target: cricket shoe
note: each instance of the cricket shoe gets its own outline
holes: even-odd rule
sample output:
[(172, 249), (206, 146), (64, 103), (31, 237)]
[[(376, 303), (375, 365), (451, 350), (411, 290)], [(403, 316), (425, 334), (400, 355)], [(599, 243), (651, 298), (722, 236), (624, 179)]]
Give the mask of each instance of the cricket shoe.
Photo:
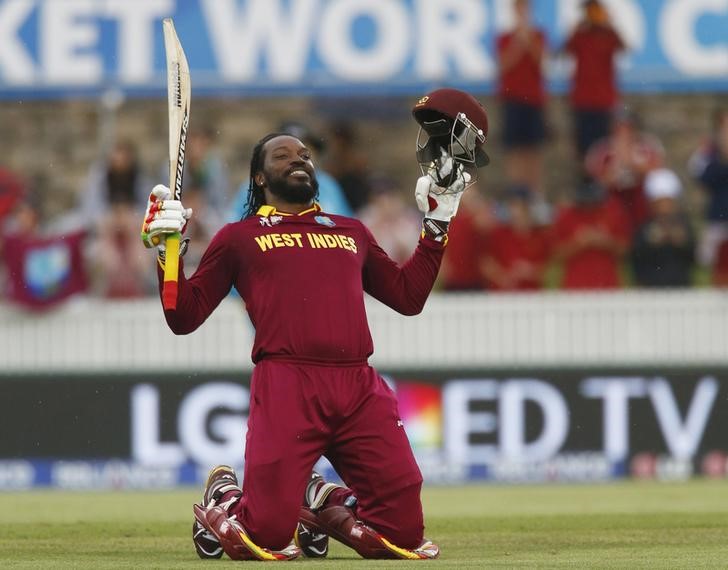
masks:
[(193, 508), (196, 521), (216, 538), (224, 551), (231, 559), (237, 560), (285, 561), (295, 559), (301, 555), (301, 550), (293, 544), (281, 550), (273, 550), (262, 547), (255, 544), (244, 528), (236, 519), (235, 515), (229, 516), (226, 510), (221, 507), (213, 505), (206, 507), (194, 503)]
[(343, 505), (326, 505), (327, 500), (333, 491), (341, 487), (332, 483), (325, 483), (321, 477), (314, 473), (306, 491), (305, 503), (300, 512), (299, 519), (299, 528), (302, 526), (314, 535), (318, 533), (332, 537), (353, 549), (365, 559), (407, 559), (414, 560), (433, 559), (439, 557), (439, 547), (427, 539), (415, 549), (407, 549), (396, 546), (379, 533), (361, 521), (357, 520), (354, 510), (357, 501), (355, 496), (348, 496)]
[[(295, 544), (300, 548), (304, 556), (310, 558), (322, 558), (328, 555), (329, 538), (327, 534), (314, 531), (301, 522), (299, 522), (294, 537)], [(314, 471), (312, 474), (304, 494), (303, 507), (309, 507), (311, 503), (317, 500), (322, 504), (330, 492), (339, 486), (331, 484), (327, 484), (321, 475)], [(323, 486), (329, 485), (324, 495), (318, 492)]]
[(323, 533), (315, 532), (304, 524), (299, 521), (294, 537), (294, 543), (301, 551), (304, 556), (308, 558), (323, 558), (327, 556), (329, 544), (329, 536)]
[[(211, 469), (206, 483), (202, 501), (202, 507), (218, 505), (226, 511), (240, 499), (242, 492), (239, 487), (237, 477), (233, 469), (225, 465), (221, 465)], [(198, 556), (203, 559), (216, 559), (222, 557), (224, 551), (217, 537), (203, 526), (199, 521), (195, 520), (192, 529), (193, 543)]]
[(196, 520), (193, 523), (192, 533), (195, 549), (198, 555), (202, 559), (217, 559), (221, 558), (224, 552), (220, 543), (216, 537), (205, 528)]

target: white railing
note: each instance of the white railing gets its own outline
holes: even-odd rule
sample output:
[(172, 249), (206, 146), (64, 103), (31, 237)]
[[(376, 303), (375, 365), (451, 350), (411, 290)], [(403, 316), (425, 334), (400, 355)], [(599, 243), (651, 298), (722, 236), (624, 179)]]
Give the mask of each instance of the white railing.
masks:
[[(534, 294), (433, 294), (421, 316), (404, 318), (376, 302), (368, 302), (367, 308), (376, 351), (370, 362), (382, 369), (401, 370), (476, 369), (577, 366), (692, 365), (728, 365), (728, 293), (708, 290), (634, 291), (580, 294), (559, 292)], [(253, 331), (238, 299), (227, 299), (198, 331), (185, 337), (176, 337), (167, 328), (157, 299), (129, 302), (75, 301), (49, 314), (33, 315), (0, 304), (0, 373), (37, 373), (167, 371), (182, 372), (249, 370)]]

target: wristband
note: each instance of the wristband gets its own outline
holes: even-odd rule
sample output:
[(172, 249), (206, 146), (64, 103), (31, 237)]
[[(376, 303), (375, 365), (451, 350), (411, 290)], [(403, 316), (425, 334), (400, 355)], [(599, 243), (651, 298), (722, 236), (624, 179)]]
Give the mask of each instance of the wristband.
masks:
[(425, 217), (423, 220), (423, 235), (432, 239), (438, 242), (446, 242), (448, 229), (449, 229), (449, 222)]
[[(190, 238), (185, 238), (180, 241), (179, 256), (182, 257), (185, 255), (188, 249), (190, 241)], [(164, 265), (166, 258), (166, 250), (161, 244), (158, 248), (158, 259), (161, 264)]]

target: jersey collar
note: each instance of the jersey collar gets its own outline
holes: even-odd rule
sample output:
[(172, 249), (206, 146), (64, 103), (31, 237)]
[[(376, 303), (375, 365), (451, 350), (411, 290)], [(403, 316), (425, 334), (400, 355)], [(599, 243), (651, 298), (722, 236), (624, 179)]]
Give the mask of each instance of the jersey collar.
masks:
[(313, 206), (297, 214), (293, 214), (279, 211), (274, 207), (269, 205), (262, 205), (256, 213), (256, 216), (269, 217), (273, 215), (290, 216), (302, 216), (310, 213), (317, 212), (321, 211), (321, 207), (318, 203), (314, 202)]

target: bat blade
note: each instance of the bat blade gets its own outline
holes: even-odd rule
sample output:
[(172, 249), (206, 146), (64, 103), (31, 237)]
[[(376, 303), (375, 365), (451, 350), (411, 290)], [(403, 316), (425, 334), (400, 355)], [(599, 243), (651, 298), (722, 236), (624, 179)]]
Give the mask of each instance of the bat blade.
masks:
[[(191, 89), (189, 67), (185, 54), (171, 18), (165, 18), (163, 22), (163, 27), (167, 72), (169, 135), (169, 186), (175, 200), (181, 200), (187, 138), (189, 127), (191, 95)], [(179, 263), (179, 247), (181, 235), (177, 233), (168, 236), (166, 240), (166, 253), (163, 292), (163, 306), (165, 310), (176, 310)]]
[(167, 78), (169, 129), (169, 147), (170, 187), (176, 200), (181, 198), (187, 136), (189, 127), (191, 92), (190, 75), (188, 63), (182, 46), (175, 29), (172, 19), (166, 18), (163, 22), (164, 39), (167, 64)]

